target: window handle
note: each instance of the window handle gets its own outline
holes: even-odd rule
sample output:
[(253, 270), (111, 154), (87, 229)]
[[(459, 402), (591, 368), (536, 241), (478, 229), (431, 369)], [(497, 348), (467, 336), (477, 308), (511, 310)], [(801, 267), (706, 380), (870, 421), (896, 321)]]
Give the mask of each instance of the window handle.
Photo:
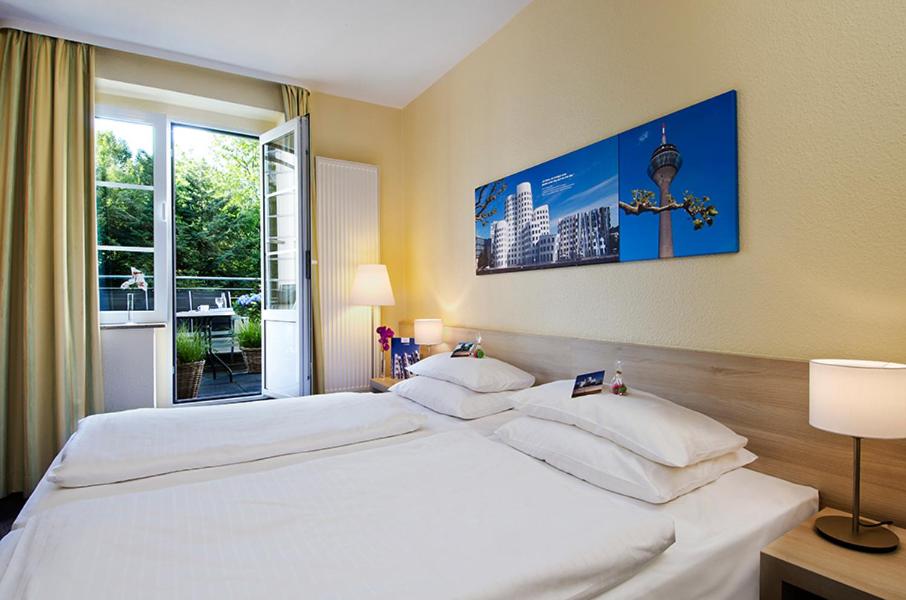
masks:
[(161, 209), (161, 213), (160, 218), (162, 222), (167, 223), (169, 219), (169, 204), (166, 200), (160, 204)]

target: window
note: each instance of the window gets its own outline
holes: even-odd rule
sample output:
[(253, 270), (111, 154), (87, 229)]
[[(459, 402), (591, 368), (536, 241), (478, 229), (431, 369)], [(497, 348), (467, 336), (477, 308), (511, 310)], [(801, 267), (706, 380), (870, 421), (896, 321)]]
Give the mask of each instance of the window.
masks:
[(136, 322), (163, 321), (167, 285), (165, 269), (166, 242), (165, 157), (165, 119), (159, 115), (147, 115), (99, 110), (95, 120), (95, 138), (98, 270), (102, 322), (123, 322), (130, 318)]

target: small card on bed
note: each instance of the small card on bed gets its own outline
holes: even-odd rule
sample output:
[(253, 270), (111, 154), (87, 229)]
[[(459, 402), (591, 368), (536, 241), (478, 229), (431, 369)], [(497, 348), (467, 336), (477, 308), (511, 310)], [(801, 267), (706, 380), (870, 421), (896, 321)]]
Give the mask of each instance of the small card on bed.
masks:
[(572, 398), (588, 395), (602, 393), (604, 382), (605, 371), (601, 370), (580, 375), (576, 377), (572, 394)]
[(474, 342), (461, 342), (456, 345), (450, 357), (466, 357), (470, 356), (474, 346)]

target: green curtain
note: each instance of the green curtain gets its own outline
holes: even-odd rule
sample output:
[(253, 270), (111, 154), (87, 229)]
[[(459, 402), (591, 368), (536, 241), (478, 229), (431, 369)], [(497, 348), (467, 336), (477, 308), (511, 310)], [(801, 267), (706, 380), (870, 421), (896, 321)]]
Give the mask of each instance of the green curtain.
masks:
[(309, 104), (310, 92), (306, 89), (299, 87), (283, 84), (281, 87), (285, 117), (289, 120), (295, 117), (309, 115)]
[[(316, 229), (316, 198), (314, 180), (314, 169), (312, 167), (312, 182), (310, 194), (311, 212), (312, 271), (311, 275), (312, 333), (312, 354), (313, 360), (312, 387), (313, 393), (322, 393), (323, 372), (322, 349), (322, 333), (320, 325), (319, 276)], [(311, 115), (309, 102), (310, 92), (303, 88), (282, 84), (281, 87), (285, 118), (289, 120), (299, 116)]]
[(82, 416), (103, 410), (99, 324), (94, 187), (94, 47), (10, 29), (0, 30), (0, 496), (17, 491), (30, 493)]

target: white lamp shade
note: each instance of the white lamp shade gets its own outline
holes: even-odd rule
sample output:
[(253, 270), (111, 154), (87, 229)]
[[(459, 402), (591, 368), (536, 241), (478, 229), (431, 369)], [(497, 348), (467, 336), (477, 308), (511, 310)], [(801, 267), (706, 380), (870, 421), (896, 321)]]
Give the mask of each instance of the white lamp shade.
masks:
[(364, 264), (358, 266), (350, 293), (350, 302), (356, 305), (379, 306), (393, 306), (395, 302), (387, 268), (382, 264)]
[(886, 362), (828, 359), (810, 360), (809, 387), (809, 423), (819, 429), (855, 437), (889, 439), (906, 438), (906, 365)]
[(436, 345), (443, 342), (443, 324), (441, 319), (416, 319), (414, 322), (414, 334), (415, 342), (420, 345)]

